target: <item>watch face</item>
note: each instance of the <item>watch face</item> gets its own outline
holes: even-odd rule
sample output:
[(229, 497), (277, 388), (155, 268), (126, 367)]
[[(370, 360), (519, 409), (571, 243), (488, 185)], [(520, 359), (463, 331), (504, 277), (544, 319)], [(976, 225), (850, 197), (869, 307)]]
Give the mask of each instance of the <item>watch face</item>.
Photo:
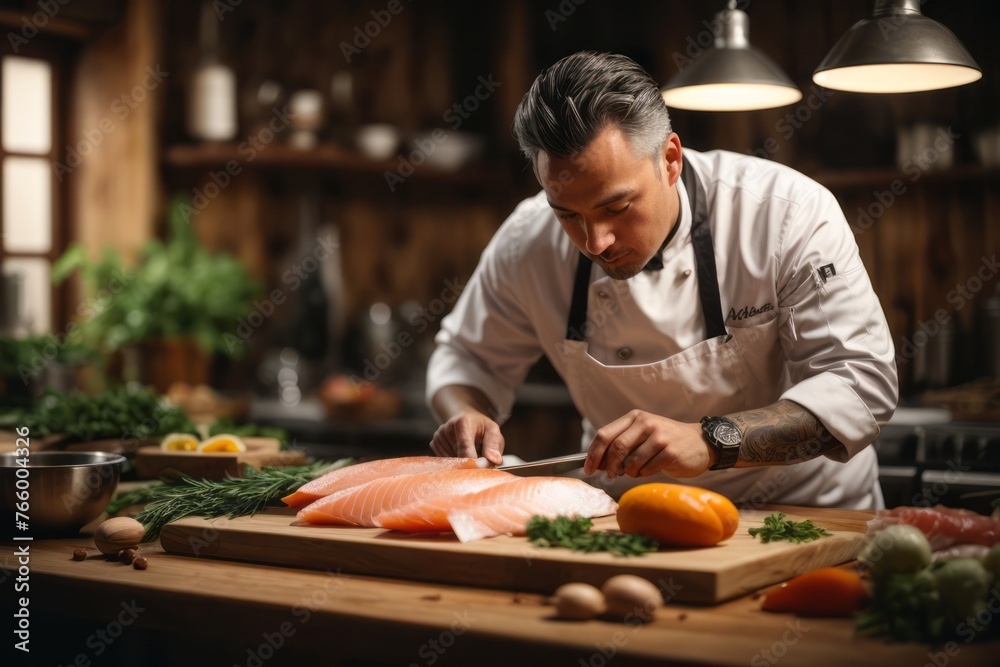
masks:
[(718, 424), (714, 430), (713, 435), (722, 446), (732, 446), (739, 445), (741, 441), (741, 434), (737, 426), (731, 422), (726, 421)]

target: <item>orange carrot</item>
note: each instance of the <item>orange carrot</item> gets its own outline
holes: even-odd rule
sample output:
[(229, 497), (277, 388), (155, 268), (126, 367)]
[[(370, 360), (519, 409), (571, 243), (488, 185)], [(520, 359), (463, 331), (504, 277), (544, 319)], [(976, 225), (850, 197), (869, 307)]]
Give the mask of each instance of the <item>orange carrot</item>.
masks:
[(796, 577), (766, 592), (762, 607), (763, 611), (795, 613), (804, 616), (825, 616), (829, 617), (850, 616), (867, 604), (870, 599), (870, 592), (856, 572), (837, 568), (821, 568)]

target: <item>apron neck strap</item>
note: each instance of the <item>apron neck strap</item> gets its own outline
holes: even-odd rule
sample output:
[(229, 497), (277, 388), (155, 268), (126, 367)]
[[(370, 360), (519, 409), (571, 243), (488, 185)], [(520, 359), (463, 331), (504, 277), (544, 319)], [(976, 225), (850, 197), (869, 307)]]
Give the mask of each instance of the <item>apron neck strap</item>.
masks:
[(567, 327), (566, 340), (585, 341), (584, 331), (586, 322), (587, 314), (589, 286), (592, 263), (588, 257), (580, 253), (576, 273)]
[(689, 167), (684, 182), (688, 196), (692, 219), (692, 239), (701, 305), (706, 327), (706, 340), (727, 334), (721, 303), (721, 298), (714, 251), (714, 245), (706, 213), (699, 211), (699, 195), (700, 180), (695, 171)]
[[(692, 218), (692, 239), (699, 289), (699, 295), (706, 326), (706, 340), (726, 334), (712, 238), (706, 215), (698, 211), (698, 194), (700, 180), (692, 168), (685, 173), (684, 183), (688, 196)], [(566, 334), (567, 340), (584, 341), (587, 315), (589, 287), (592, 261), (580, 252), (575, 277)]]

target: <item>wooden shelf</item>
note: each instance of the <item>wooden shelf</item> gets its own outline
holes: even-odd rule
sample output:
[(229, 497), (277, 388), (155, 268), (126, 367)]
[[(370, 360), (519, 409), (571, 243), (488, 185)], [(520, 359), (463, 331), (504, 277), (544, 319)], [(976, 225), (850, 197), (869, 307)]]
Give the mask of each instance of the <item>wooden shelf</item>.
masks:
[(43, 23), (36, 20), (30, 10), (20, 11), (5, 9), (0, 9), (0, 26), (15, 29), (7, 35), (17, 35), (29, 40), (31, 39), (24, 34), (25, 20), (40, 33), (81, 42), (91, 39), (97, 34), (97, 26), (74, 20), (66, 20), (55, 15), (47, 15), (48, 11), (40, 12), (49, 19)]
[(890, 186), (892, 182), (898, 179), (907, 184), (919, 182), (936, 183), (987, 181), (1000, 179), (1000, 168), (971, 164), (961, 164), (948, 169), (921, 171), (916, 179), (917, 173), (913, 168), (904, 171), (896, 167), (880, 167), (876, 168), (815, 172), (807, 175), (830, 189), (845, 189), (866, 187), (885, 188)]
[[(207, 143), (173, 146), (165, 149), (164, 162), (169, 168), (187, 170), (225, 168), (230, 161), (236, 162), (241, 169), (283, 170), (373, 176), (384, 178), (385, 172), (399, 173), (400, 165), (398, 156), (382, 160), (375, 160), (355, 151), (329, 145), (306, 150), (296, 149), (284, 144), (269, 144), (258, 150), (249, 145), (238, 145), (234, 143)], [(425, 165), (415, 166), (411, 176), (404, 179), (494, 189), (502, 187), (510, 180), (505, 171), (494, 167), (476, 165), (450, 170)], [(404, 187), (406, 183), (401, 183), (396, 187)]]

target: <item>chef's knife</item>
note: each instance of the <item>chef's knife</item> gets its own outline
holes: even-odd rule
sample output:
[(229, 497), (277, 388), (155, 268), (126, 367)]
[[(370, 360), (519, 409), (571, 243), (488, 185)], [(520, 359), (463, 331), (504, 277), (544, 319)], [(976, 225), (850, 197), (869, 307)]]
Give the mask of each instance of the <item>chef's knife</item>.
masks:
[(527, 463), (500, 467), (495, 469), (516, 475), (529, 477), (536, 476), (553, 476), (576, 470), (581, 470), (587, 455), (586, 453), (578, 453), (565, 456), (550, 458)]

